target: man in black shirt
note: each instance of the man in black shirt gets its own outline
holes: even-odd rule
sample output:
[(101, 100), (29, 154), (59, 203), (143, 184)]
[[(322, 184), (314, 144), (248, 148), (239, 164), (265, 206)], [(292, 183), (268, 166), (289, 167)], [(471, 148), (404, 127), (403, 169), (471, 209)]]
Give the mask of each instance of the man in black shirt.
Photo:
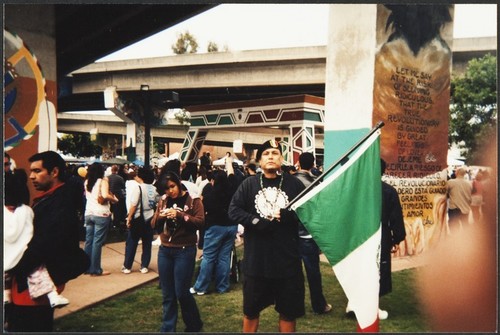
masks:
[(113, 227), (118, 228), (125, 228), (125, 220), (127, 213), (126, 205), (125, 200), (125, 181), (122, 176), (118, 174), (119, 169), (117, 165), (112, 165), (111, 170), (111, 175), (108, 176), (109, 188), (110, 192), (114, 194), (119, 200), (117, 203), (111, 204), (111, 211), (113, 214)]
[[(311, 304), (313, 311), (317, 314), (322, 314), (332, 312), (332, 306), (327, 303), (323, 293), (322, 284), (322, 279), (320, 269), (320, 250), (318, 246), (302, 223), (299, 226), (300, 246), (300, 250), (308, 281), (310, 294)], [(306, 187), (313, 183), (317, 177), (310, 172), (313, 168), (315, 159), (313, 154), (309, 152), (303, 152), (299, 157), (299, 171), (296, 172), (294, 176), (300, 180)]]
[(229, 209), (229, 218), (245, 227), (244, 259), (242, 268), (244, 273), (243, 306), (244, 317), (243, 324), (243, 332), (256, 332), (258, 328), (260, 312), (266, 307), (275, 304), (275, 310), (279, 313), (279, 332), (295, 332), (296, 318), (305, 315), (304, 298), (304, 279), (299, 248), (298, 226), (299, 222), (294, 212), (284, 209), (286, 205), (304, 189), (304, 185), (297, 179), (289, 174), (281, 173), (280, 169), (283, 159), (281, 148), (278, 142), (273, 139), (262, 144), (257, 153), (257, 158), (263, 173), (246, 178), (237, 190), (232, 199)]

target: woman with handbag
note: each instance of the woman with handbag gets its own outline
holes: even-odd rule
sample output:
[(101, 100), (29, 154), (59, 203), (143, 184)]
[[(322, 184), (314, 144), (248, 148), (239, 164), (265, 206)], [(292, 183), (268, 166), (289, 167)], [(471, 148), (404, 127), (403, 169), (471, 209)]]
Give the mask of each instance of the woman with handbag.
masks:
[(151, 222), (159, 196), (156, 190), (156, 187), (151, 184), (154, 182), (154, 171), (148, 168), (139, 168), (136, 176), (134, 176), (134, 181), (128, 181), (128, 188), (126, 194), (126, 201), (128, 212), (126, 222), (128, 233), (125, 248), (125, 257), (122, 269), (122, 273), (127, 274), (131, 273), (132, 268), (136, 253), (138, 244), (140, 239), (142, 240), (142, 252), (140, 272), (144, 274), (149, 272), (148, 268), (151, 259), (152, 243), (154, 232), (151, 226)]
[(86, 206), (85, 211), (85, 217), (86, 237), (84, 250), (90, 258), (91, 262), (90, 266), (86, 273), (92, 276), (102, 276), (111, 274), (107, 271), (104, 271), (101, 267), (101, 259), (102, 247), (105, 241), (111, 222), (110, 202), (114, 203), (118, 203), (118, 198), (109, 191), (108, 179), (104, 175), (104, 170), (101, 164), (94, 163), (89, 166), (85, 183)]
[(165, 174), (165, 193), (160, 200), (150, 226), (157, 228), (160, 233), (161, 243), (158, 254), (158, 269), (163, 298), (162, 302), (163, 308), (162, 324), (160, 330), (162, 332), (176, 332), (178, 313), (177, 303), (179, 302), (186, 332), (199, 332), (203, 325), (196, 302), (189, 290), (194, 271), (197, 248), (197, 237), (196, 233), (204, 224), (204, 208), (200, 198), (189, 194), (184, 188), (178, 175), (172, 171)]

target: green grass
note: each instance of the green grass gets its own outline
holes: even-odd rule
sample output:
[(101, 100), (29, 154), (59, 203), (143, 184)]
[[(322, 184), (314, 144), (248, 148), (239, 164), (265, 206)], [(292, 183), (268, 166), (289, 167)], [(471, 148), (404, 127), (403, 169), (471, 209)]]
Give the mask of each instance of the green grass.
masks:
[[(160, 290), (156, 281), (142, 287), (116, 297), (92, 307), (65, 316), (55, 321), (55, 331), (60, 332), (158, 332), (160, 327), (162, 310)], [(380, 322), (380, 332), (425, 332), (430, 331), (420, 310), (414, 286), (416, 270), (411, 269), (393, 273), (393, 292), (381, 298), (380, 307), (389, 311), (389, 318)], [(323, 287), (325, 296), (328, 302), (333, 305), (333, 310), (330, 314), (320, 315), (313, 314), (310, 304), (309, 293), (306, 280), (306, 315), (297, 320), (297, 332), (305, 333), (320, 332), (355, 332), (357, 323), (355, 319), (346, 317), (345, 310), (347, 300), (329, 264), (322, 264), (321, 269), (323, 276)], [(230, 292), (222, 295), (213, 293), (202, 296), (195, 296), (204, 324), (203, 332), (241, 332), (242, 326), (242, 283), (233, 284)], [(277, 332), (278, 315), (272, 306), (261, 312), (259, 332)], [(181, 331), (185, 328), (179, 311), (179, 318), (177, 330)], [(242, 247), (238, 247), (238, 252), (242, 253)]]

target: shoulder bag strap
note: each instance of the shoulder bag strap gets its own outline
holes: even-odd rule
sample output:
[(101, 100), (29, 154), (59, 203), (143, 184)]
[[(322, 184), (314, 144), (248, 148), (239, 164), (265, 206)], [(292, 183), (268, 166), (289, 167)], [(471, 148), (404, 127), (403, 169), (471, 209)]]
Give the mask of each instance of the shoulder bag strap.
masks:
[(140, 203), (140, 215), (143, 217), (144, 216), (143, 213), (142, 195), (142, 189), (139, 184), (140, 195), (137, 205), (138, 207)]

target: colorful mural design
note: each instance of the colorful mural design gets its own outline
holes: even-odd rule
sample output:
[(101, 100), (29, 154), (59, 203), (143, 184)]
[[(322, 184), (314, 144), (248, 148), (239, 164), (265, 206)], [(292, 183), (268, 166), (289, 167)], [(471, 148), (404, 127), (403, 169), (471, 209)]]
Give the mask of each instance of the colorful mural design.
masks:
[[(5, 135), (4, 146), (5, 150), (7, 151), (17, 146), (24, 140), (31, 138), (35, 133), (38, 121), (41, 106), (45, 103), (45, 81), (43, 74), (36, 57), (24, 44), (20, 37), (4, 29), (5, 53), (5, 62), (4, 89), (5, 93), (4, 104)], [(32, 111), (32, 113), (26, 113), (27, 110)]]
[(207, 132), (198, 129), (194, 130), (187, 131), (179, 157), (180, 160), (184, 162), (197, 162), (201, 148), (206, 137)]
[(306, 152), (310, 152), (314, 154), (315, 152), (314, 126), (291, 126), (292, 144), (293, 142), (291, 156), (292, 162), (298, 162), (299, 157), (301, 153)]
[(54, 105), (47, 99), (46, 90), (46, 81), (41, 67), (36, 56), (25, 44), (19, 36), (4, 29), (4, 41), (5, 51), (4, 68), (5, 72), (4, 77), (4, 149), (8, 151), (18, 146), (24, 141), (30, 139), (38, 130), (38, 152), (56, 148), (56, 113)]
[(386, 181), (396, 187), (402, 204), (407, 234), (406, 242), (402, 242), (400, 256), (415, 255), (424, 251), (446, 231), (446, 177), (448, 142), (448, 127), (450, 92), (451, 51), (447, 41), (452, 39), (450, 31), (452, 19), (449, 5), (378, 5), (378, 39), (379, 47), (375, 59), (375, 71), (373, 109), (373, 125), (381, 120), (385, 123), (381, 137), (381, 157), (387, 162)]
[(264, 125), (272, 125), (272, 123), (276, 123), (296, 121), (302, 121), (304, 120), (323, 123), (324, 121), (324, 110), (305, 107), (294, 107), (292, 108), (280, 108), (261, 110), (254, 110), (242, 113), (238, 112), (233, 113), (229, 112), (209, 112), (202, 115), (196, 115), (195, 113), (191, 113), (191, 128), (195, 127), (224, 126), (245, 125), (249, 126)]

